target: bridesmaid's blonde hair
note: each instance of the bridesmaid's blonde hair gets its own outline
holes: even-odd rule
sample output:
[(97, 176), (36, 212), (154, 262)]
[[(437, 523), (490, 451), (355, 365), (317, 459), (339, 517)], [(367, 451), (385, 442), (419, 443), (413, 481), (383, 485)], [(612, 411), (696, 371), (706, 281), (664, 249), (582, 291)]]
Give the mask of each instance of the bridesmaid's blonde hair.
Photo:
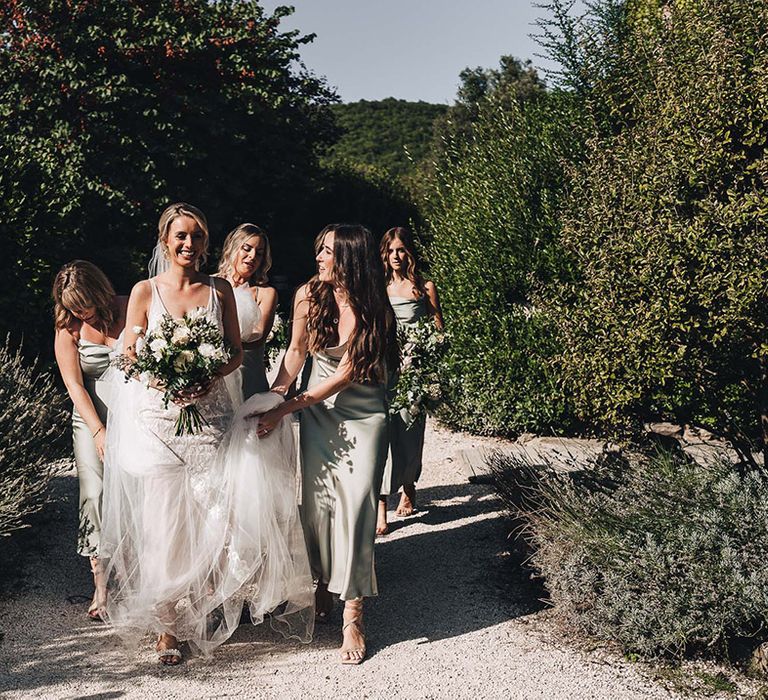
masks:
[(186, 203), (180, 202), (168, 206), (161, 214), (158, 225), (158, 241), (162, 246), (164, 255), (168, 258), (168, 238), (170, 227), (173, 221), (180, 217), (185, 216), (189, 217), (196, 221), (203, 234), (204, 242), (203, 252), (200, 259), (202, 263), (206, 262), (208, 254), (209, 236), (209, 232), (207, 220), (203, 212), (198, 208)]
[(113, 304), (115, 293), (111, 283), (104, 273), (93, 263), (83, 260), (74, 260), (64, 265), (57, 274), (54, 280), (52, 294), (54, 301), (54, 319), (56, 329), (69, 329), (79, 320), (74, 316), (73, 311), (80, 311), (93, 307), (102, 328), (105, 332), (111, 326), (115, 319)]
[(251, 281), (258, 285), (265, 285), (268, 281), (268, 272), (272, 266), (272, 257), (269, 239), (265, 231), (258, 226), (250, 223), (242, 223), (228, 234), (224, 242), (217, 275), (228, 280), (234, 269), (234, 261), (238, 251), (247, 239), (253, 237), (260, 237), (264, 243), (264, 254), (260, 266), (251, 276)]

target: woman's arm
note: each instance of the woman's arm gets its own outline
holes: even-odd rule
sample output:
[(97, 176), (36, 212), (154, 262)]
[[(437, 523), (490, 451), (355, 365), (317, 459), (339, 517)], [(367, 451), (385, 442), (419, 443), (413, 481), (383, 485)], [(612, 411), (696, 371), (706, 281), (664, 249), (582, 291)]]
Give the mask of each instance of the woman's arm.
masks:
[(271, 391), (285, 395), (306, 361), (308, 346), (307, 315), (309, 306), (306, 285), (302, 285), (295, 293), (291, 321), (291, 339), (282, 361), (278, 374), (272, 386)]
[(277, 304), (277, 293), (275, 289), (271, 287), (260, 288), (254, 286), (256, 296), (255, 299), (261, 312), (260, 316), (260, 320), (255, 330), (258, 335), (258, 339), (244, 345), (255, 348), (264, 346), (271, 331), (274, 323), (275, 315)]
[(136, 342), (139, 336), (135, 329), (140, 328), (142, 332), (146, 330), (148, 320), (147, 316), (151, 297), (151, 283), (147, 280), (143, 280), (135, 285), (132, 290), (128, 301), (124, 333), (124, 354), (132, 360), (136, 360)]
[(433, 281), (427, 281), (425, 284), (425, 288), (427, 295), (428, 308), (430, 314), (434, 320), (436, 327), (441, 331), (444, 327), (444, 323), (437, 288)]
[(56, 361), (69, 396), (80, 416), (93, 436), (99, 456), (102, 460), (104, 453), (104, 426), (84, 385), (77, 347), (77, 342), (71, 333), (65, 329), (57, 329), (55, 336), (54, 348)]
[[(346, 352), (344, 353), (335, 372), (329, 377), (269, 411), (259, 416), (257, 432), (259, 437), (264, 437), (272, 431), (282, 418), (296, 411), (320, 402), (338, 393), (351, 384), (352, 368)], [(254, 413), (246, 417), (250, 418), (259, 415)]]

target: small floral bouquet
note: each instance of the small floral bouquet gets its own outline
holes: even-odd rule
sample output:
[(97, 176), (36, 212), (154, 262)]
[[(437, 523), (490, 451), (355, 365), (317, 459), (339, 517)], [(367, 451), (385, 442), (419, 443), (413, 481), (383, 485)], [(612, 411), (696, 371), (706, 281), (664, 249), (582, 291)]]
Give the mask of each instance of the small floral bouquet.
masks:
[[(183, 393), (203, 386), (213, 378), (216, 371), (230, 359), (230, 353), (216, 324), (208, 318), (204, 307), (200, 307), (176, 320), (167, 313), (162, 317), (157, 328), (149, 332), (137, 326), (133, 329), (142, 339), (137, 344), (137, 356), (135, 360), (123, 355), (117, 357), (113, 363), (125, 372), (126, 380), (136, 378), (148, 385), (152, 384), (164, 392), (163, 400), (165, 409), (171, 400), (184, 397)], [(182, 407), (175, 425), (175, 436), (198, 432), (206, 422), (196, 405), (190, 402)]]
[(437, 329), (432, 319), (422, 319), (415, 326), (398, 326), (398, 340), (400, 345), (402, 361), (394, 390), (390, 398), (390, 414), (396, 414), (405, 409), (413, 420), (426, 413), (433, 413), (443, 399), (443, 381), (445, 374), (442, 367), (448, 348), (448, 337), (445, 331)]
[(265, 343), (265, 368), (269, 371), (279, 355), (280, 351), (288, 347), (288, 324), (280, 315), (276, 313), (274, 319), (273, 325)]

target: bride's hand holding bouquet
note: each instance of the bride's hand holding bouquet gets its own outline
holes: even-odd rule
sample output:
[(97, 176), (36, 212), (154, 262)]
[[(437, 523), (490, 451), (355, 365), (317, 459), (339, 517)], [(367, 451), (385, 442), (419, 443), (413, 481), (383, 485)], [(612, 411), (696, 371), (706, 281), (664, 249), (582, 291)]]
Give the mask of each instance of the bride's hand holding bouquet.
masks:
[(142, 328), (133, 328), (139, 337), (135, 359), (123, 354), (116, 359), (115, 363), (125, 374), (127, 379), (137, 379), (146, 385), (163, 392), (164, 408), (172, 401), (181, 407), (176, 424), (176, 436), (198, 432), (207, 423), (194, 402), (207, 394), (215, 380), (220, 376), (218, 371), (230, 360), (230, 352), (218, 327), (207, 317), (205, 308), (201, 307), (176, 320), (168, 314), (164, 315), (156, 328), (149, 332)]

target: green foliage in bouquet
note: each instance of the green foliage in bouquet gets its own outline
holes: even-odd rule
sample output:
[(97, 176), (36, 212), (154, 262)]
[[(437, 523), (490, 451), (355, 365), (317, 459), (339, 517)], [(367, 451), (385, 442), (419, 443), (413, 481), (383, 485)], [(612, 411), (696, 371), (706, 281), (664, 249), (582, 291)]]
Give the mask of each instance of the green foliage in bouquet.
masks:
[(425, 318), (412, 325), (398, 327), (398, 340), (401, 351), (401, 363), (393, 393), (390, 400), (389, 413), (398, 413), (404, 409), (413, 419), (426, 413), (433, 414), (444, 400), (447, 375), (445, 361), (449, 346), (449, 337), (446, 331), (437, 329), (432, 319)]
[(538, 457), (535, 466), (520, 458), (497, 457), (491, 464), (499, 494), (513, 516), (523, 523), (522, 534), (532, 548), (531, 563), (542, 575), (557, 616), (571, 628), (589, 636), (618, 642), (626, 652), (647, 657), (665, 656), (679, 659), (691, 652), (723, 657), (735, 652), (743, 653), (765, 641), (768, 627), (768, 567), (764, 566), (768, 543), (768, 474), (762, 470), (741, 471), (725, 458), (701, 465), (679, 455), (664, 452), (641, 458), (608, 462), (570, 474), (542, 468)]
[(275, 313), (273, 325), (265, 343), (264, 356), (265, 368), (269, 371), (281, 352), (287, 348), (289, 341), (288, 329), (289, 325), (288, 321), (279, 313)]
[(7, 535), (13, 531), (26, 526), (26, 517), (40, 510), (47, 501), (50, 480), (61, 468), (60, 460), (66, 453), (67, 437), (71, 429), (70, 417), (67, 412), (65, 395), (57, 389), (49, 372), (40, 372), (36, 365), (25, 362), (19, 351), (14, 350), (7, 339), (0, 347), (0, 535)]
[[(163, 401), (166, 409), (170, 401), (184, 397), (184, 392), (201, 388), (210, 383), (216, 371), (228, 361), (230, 355), (219, 329), (206, 315), (206, 309), (201, 307), (177, 320), (166, 313), (155, 330), (142, 334), (143, 341), (135, 360), (123, 355), (115, 359), (115, 364), (125, 372), (126, 380), (138, 379), (147, 384), (153, 383), (163, 391)], [(176, 424), (176, 436), (198, 432), (207, 421), (194, 403), (190, 402), (182, 406)]]

